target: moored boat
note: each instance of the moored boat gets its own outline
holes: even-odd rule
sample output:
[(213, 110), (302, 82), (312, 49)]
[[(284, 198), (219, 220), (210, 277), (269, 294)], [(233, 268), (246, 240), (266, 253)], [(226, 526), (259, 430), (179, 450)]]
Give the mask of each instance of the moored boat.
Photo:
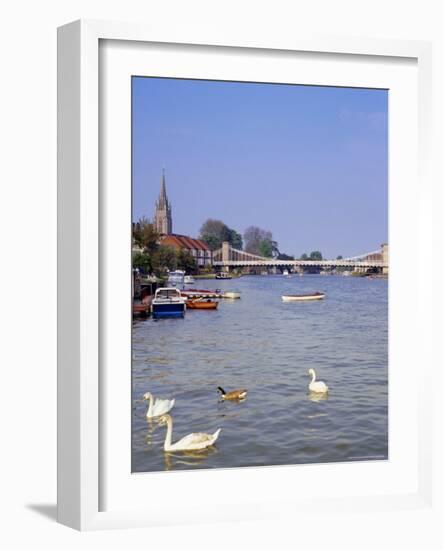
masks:
[(216, 274), (215, 279), (232, 279), (232, 277), (229, 273), (225, 272), (221, 272)]
[(188, 299), (186, 303), (186, 308), (189, 309), (216, 310), (218, 306), (218, 302), (211, 299), (203, 299), (199, 298), (201, 299)]
[(187, 288), (181, 291), (181, 296), (188, 299), (203, 298), (221, 298), (222, 296), (220, 289), (213, 290), (193, 289)]
[(180, 285), (184, 283), (185, 273), (184, 271), (180, 270), (176, 270), (174, 271), (170, 271), (168, 274), (168, 283), (172, 285)]
[(282, 301), (285, 302), (302, 301), (319, 300), (325, 298), (325, 293), (321, 292), (316, 292), (314, 293), (299, 294), (289, 295), (282, 295)]
[(289, 275), (289, 271), (286, 269), (284, 269), (283, 274), (284, 276), (288, 276)]
[(173, 288), (166, 287), (157, 289), (151, 306), (152, 312), (154, 318), (171, 317), (183, 317), (185, 313), (185, 301), (181, 295), (180, 290)]
[(152, 296), (146, 294), (146, 290), (144, 288), (141, 293), (142, 299), (140, 302), (133, 302), (132, 309), (133, 315), (145, 316), (149, 315), (151, 310)]
[(241, 293), (240, 292), (232, 291), (226, 291), (228, 292), (224, 292), (222, 295), (223, 298), (232, 299), (240, 299), (241, 295)]
[(141, 303), (133, 303), (132, 310), (133, 311), (133, 315), (147, 316), (148, 315), (150, 310), (150, 306), (149, 304)]
[(185, 277), (184, 275), (184, 284), (194, 284), (195, 282), (194, 278), (190, 275), (186, 275)]

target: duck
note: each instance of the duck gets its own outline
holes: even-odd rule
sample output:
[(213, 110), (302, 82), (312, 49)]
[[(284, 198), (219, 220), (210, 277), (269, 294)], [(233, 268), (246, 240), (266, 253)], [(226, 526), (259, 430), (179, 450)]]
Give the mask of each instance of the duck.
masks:
[(247, 394), (247, 390), (245, 389), (238, 389), (227, 392), (221, 387), (219, 385), (216, 389), (220, 392), (222, 401), (223, 400), (240, 400), (245, 398)]
[(175, 399), (167, 400), (169, 399), (162, 399), (158, 398), (156, 400), (153, 395), (149, 391), (143, 395), (144, 400), (149, 400), (149, 406), (146, 413), (146, 417), (149, 418), (157, 417), (165, 414), (169, 412), (173, 407), (175, 403)]
[(167, 430), (164, 445), (164, 451), (168, 452), (181, 451), (190, 451), (201, 450), (214, 445), (220, 433), (221, 429), (217, 429), (213, 434), (201, 433), (192, 433), (182, 438), (175, 443), (172, 443), (172, 437), (173, 421), (171, 415), (165, 413), (159, 420), (159, 425), (167, 425)]
[(327, 385), (322, 381), (316, 381), (316, 374), (313, 368), (310, 368), (308, 372), (308, 373), (311, 377), (311, 381), (309, 385), (309, 389), (311, 392), (320, 393), (327, 393), (329, 389)]

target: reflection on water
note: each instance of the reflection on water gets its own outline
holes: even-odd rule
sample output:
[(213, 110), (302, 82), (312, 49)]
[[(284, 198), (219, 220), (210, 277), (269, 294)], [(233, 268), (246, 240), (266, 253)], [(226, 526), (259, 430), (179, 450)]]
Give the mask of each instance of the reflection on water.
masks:
[(312, 402), (315, 402), (326, 401), (330, 395), (327, 393), (309, 392), (308, 397)]
[(215, 445), (214, 446), (204, 449), (196, 451), (185, 451), (170, 453), (172, 452), (164, 452), (164, 458), (165, 470), (170, 470), (177, 469), (177, 467), (188, 467), (184, 469), (190, 469), (197, 466), (204, 467), (204, 461), (209, 457), (217, 453), (219, 451)]
[[(198, 285), (207, 288), (238, 289), (242, 294), (241, 300), (221, 301), (216, 311), (188, 310), (184, 319), (136, 320), (133, 326), (133, 362), (132, 467), (134, 472), (321, 462), (387, 458), (388, 450), (387, 281), (356, 278), (308, 276), (303, 277), (257, 276), (231, 281), (205, 281)], [(157, 397), (177, 399), (171, 414), (174, 420), (173, 442), (194, 431), (212, 433), (218, 428), (223, 428), (216, 445), (203, 451), (166, 453), (162, 450), (167, 428), (158, 425), (158, 420), (146, 420), (146, 403), (141, 397), (149, 390)], [(328, 294), (324, 301), (287, 304), (280, 302), (283, 292), (303, 292), (323, 290)], [(310, 367), (315, 368), (318, 377), (331, 387), (327, 395), (308, 392), (309, 377), (305, 374)], [(241, 402), (220, 401), (217, 385), (227, 390), (246, 387), (249, 396)]]

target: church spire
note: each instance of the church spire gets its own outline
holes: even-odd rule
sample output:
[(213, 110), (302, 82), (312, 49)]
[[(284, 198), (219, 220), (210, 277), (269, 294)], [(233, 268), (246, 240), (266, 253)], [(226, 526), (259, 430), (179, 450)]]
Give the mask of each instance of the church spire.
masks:
[(154, 224), (156, 231), (160, 234), (172, 234), (172, 211), (170, 203), (167, 197), (166, 188), (165, 171), (163, 167), (161, 181), (160, 192), (159, 197), (156, 203), (155, 209), (154, 220)]
[(159, 202), (161, 201), (162, 203), (167, 205), (168, 201), (166, 193), (165, 171), (163, 167), (162, 172), (161, 186), (160, 189)]

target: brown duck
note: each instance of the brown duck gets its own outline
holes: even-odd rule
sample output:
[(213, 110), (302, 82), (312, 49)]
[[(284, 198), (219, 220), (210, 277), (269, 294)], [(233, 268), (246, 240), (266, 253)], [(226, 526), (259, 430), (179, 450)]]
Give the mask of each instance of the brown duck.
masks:
[(247, 390), (243, 389), (238, 389), (227, 392), (222, 388), (218, 385), (217, 390), (220, 392), (222, 401), (223, 400), (240, 400), (245, 398), (247, 394)]

